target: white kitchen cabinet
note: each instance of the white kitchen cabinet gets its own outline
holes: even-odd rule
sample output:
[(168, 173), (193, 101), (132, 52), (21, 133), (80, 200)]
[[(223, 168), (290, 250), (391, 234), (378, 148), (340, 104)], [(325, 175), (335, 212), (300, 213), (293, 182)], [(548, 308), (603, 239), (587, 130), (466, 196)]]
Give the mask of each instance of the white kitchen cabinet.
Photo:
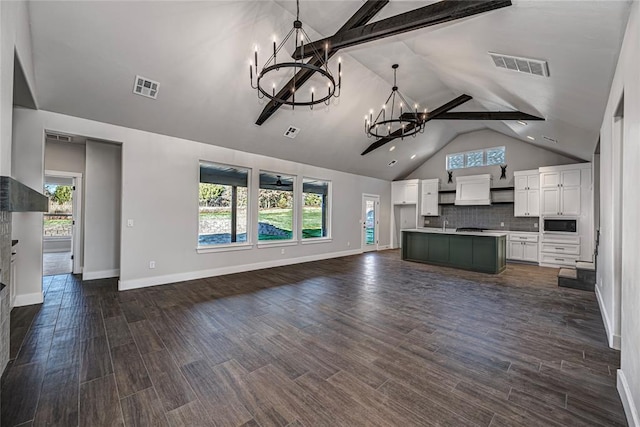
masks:
[(538, 235), (533, 233), (526, 234), (524, 233), (515, 233), (513, 232), (509, 234), (509, 241), (507, 259), (512, 260), (532, 262), (538, 262)]
[(581, 193), (582, 189), (581, 176), (581, 169), (573, 170), (561, 170), (544, 172), (540, 173), (540, 192), (541, 212), (543, 216), (579, 216), (581, 212)]
[(418, 194), (419, 180), (414, 179), (412, 180), (396, 181), (392, 182), (392, 199), (394, 204), (417, 204), (418, 200)]
[(439, 203), (439, 179), (421, 180), (421, 202), (420, 215), (425, 216), (440, 216)]
[(519, 217), (531, 216), (536, 218), (540, 213), (540, 190), (539, 192), (540, 180), (538, 170), (529, 170), (527, 171), (518, 171), (514, 172), (514, 182), (515, 186), (514, 195), (514, 216)]

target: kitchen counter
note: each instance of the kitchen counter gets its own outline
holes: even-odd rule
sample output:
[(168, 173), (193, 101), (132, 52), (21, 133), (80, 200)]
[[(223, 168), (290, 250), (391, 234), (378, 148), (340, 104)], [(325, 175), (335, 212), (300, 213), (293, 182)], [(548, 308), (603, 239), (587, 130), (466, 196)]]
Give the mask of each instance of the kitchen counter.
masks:
[(493, 274), (498, 274), (506, 269), (506, 243), (508, 233), (500, 232), (457, 232), (453, 229), (442, 230), (438, 229), (419, 228), (402, 230), (402, 260), (419, 262)]
[(506, 232), (490, 231), (479, 232), (461, 231), (459, 232), (454, 229), (447, 229), (443, 230), (439, 228), (418, 228), (414, 229), (406, 229), (401, 231), (411, 232), (430, 233), (444, 234), (461, 235), (476, 236), (497, 237), (506, 236), (509, 234)]

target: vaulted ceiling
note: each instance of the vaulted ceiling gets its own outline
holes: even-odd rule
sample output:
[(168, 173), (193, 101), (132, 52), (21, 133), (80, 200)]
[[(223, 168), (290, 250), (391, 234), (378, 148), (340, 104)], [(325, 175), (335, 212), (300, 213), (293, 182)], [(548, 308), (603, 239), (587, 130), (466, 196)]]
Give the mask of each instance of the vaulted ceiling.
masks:
[[(343, 64), (343, 94), (328, 107), (281, 109), (262, 126), (253, 124), (265, 105), (249, 87), (248, 62), (257, 43), (267, 50), (273, 36), (284, 37), (295, 16), (295, 1), (273, 1), (149, 2), (80, 2), (32, 1), (30, 7), (37, 102), (41, 109), (369, 176), (392, 179), (406, 175), (459, 134), (486, 127), (519, 139), (588, 161), (595, 146), (629, 11), (629, 1), (514, 1), (510, 7), (339, 51)], [(518, 110), (546, 118), (523, 126), (514, 122), (452, 121), (430, 121), (424, 134), (390, 144), (365, 156), (359, 155), (373, 140), (364, 136), (362, 117), (371, 108), (379, 107), (391, 89), (393, 63), (400, 63), (398, 75), (400, 90), (413, 101), (431, 110), (465, 92), (474, 99), (456, 110)], [(311, 38), (331, 36), (364, 1), (301, 1), (301, 18)], [(541, 77), (495, 68), (488, 51), (549, 61), (550, 77)], [(157, 101), (132, 94), (134, 78), (138, 74), (161, 83)], [(371, 22), (434, 2), (391, 1)], [(295, 140), (282, 136), (290, 124), (302, 129)], [(392, 169), (386, 165), (393, 159), (399, 160)], [(559, 142), (545, 142), (543, 135)]]

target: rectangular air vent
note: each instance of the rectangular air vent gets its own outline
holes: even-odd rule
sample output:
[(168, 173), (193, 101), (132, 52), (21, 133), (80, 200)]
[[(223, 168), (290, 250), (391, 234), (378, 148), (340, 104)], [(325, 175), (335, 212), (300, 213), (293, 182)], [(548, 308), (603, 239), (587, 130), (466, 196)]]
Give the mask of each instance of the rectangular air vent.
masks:
[(289, 126), (287, 130), (284, 134), (284, 136), (289, 138), (294, 139), (297, 135), (299, 133), (300, 129), (293, 126)]
[(150, 98), (155, 99), (157, 98), (159, 87), (159, 83), (144, 77), (136, 75), (134, 83), (133, 93)]
[(65, 142), (71, 142), (72, 138), (70, 135), (57, 134), (55, 133), (50, 132), (46, 132), (46, 138), (50, 140), (60, 141)]
[(542, 137), (545, 141), (553, 143), (558, 143), (558, 141), (557, 140), (543, 135)]
[(529, 74), (546, 77), (549, 77), (549, 71), (547, 62), (545, 61), (535, 59), (518, 57), (490, 52), (488, 52), (492, 59), (494, 64), (496, 67)]

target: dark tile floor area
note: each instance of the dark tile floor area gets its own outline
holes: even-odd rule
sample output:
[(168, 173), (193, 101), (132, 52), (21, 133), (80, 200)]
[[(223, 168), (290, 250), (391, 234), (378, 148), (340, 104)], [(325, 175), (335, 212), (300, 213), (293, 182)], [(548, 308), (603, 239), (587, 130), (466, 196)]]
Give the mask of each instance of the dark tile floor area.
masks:
[(1, 425), (126, 426), (382, 426), (471, 425), (488, 426), (627, 425), (614, 382), (620, 354), (608, 347), (594, 294), (555, 286), (556, 270), (511, 263), (503, 274), (494, 276), (400, 261), (398, 251), (387, 251), (123, 292), (118, 292), (115, 280), (81, 282), (71, 274), (44, 278), (45, 304), (13, 309), (11, 321), (11, 360), (2, 380)]

